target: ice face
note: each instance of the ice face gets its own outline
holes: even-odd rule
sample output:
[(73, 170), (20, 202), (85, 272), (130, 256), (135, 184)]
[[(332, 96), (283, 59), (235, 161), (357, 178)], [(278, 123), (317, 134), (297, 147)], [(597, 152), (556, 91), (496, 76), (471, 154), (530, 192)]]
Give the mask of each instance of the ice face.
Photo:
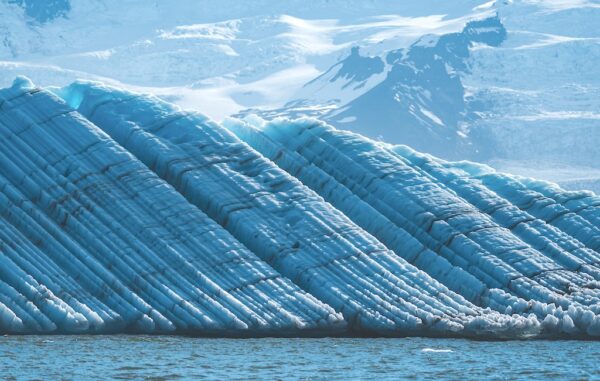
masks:
[(579, 330), (588, 334), (598, 334), (598, 280), (597, 211), (598, 199), (587, 192), (566, 192), (544, 182), (520, 184), (514, 177), (493, 173), (491, 169), (466, 163), (449, 163), (416, 152), (405, 146), (396, 147), (368, 140), (358, 135), (337, 130), (318, 121), (310, 120), (291, 122), (284, 120), (268, 123), (254, 121), (246, 122), (232, 120), (226, 125), (256, 149), (313, 189), (398, 254), (473, 303), (507, 313), (536, 314), (546, 329), (571, 333)]
[(0, 248), (0, 330), (7, 332), (184, 332), (219, 335), (264, 335), (318, 333), (508, 337), (539, 335), (599, 335), (597, 248), (594, 236), (600, 219), (599, 201), (593, 194), (566, 192), (550, 184), (499, 174), (487, 167), (465, 162), (446, 162), (401, 146), (387, 145), (311, 120), (265, 122), (259, 119), (229, 120), (222, 126), (197, 113), (183, 111), (159, 99), (82, 81), (55, 91), (63, 100), (21, 78), (12, 88), (0, 91)]
[(225, 230), (168, 185), (103, 132), (52, 94), (32, 87), (30, 82), (20, 79), (12, 88), (0, 91), (0, 332), (183, 332), (209, 334), (272, 334), (326, 329), (335, 331), (345, 326), (341, 315), (303, 291), (258, 258)]
[(227, 130), (198, 114), (182, 112), (165, 102), (92, 84), (79, 83), (62, 90), (61, 94), (68, 101), (75, 99), (80, 112), (138, 158), (256, 254), (283, 275), (320, 300), (342, 313), (351, 330), (389, 334), (435, 333), (440, 334), (511, 334), (515, 326), (528, 333), (537, 330), (539, 322), (535, 318), (511, 317), (477, 307), (401, 258), (341, 212), (327, 203), (315, 192), (262, 156)]

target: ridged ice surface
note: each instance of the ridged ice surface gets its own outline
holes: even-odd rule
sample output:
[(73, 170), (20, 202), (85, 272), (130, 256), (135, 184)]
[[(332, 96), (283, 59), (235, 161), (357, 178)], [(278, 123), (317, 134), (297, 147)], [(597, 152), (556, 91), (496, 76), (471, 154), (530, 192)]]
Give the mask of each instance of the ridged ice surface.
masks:
[(183, 332), (207, 334), (227, 334), (294, 333), (300, 330), (335, 330), (344, 324), (340, 314), (303, 291), (263, 262), (220, 226), (163, 181), (129, 153), (58, 98), (22, 80), (0, 94), (0, 332)]
[(554, 186), (494, 173), (488, 168), (466, 163), (448, 163), (416, 152), (404, 146), (396, 147), (368, 140), (358, 135), (340, 131), (316, 121), (305, 120), (296, 122), (228, 121), (228, 127), (244, 140), (314, 190), (399, 255), (473, 303), (507, 313), (535, 314), (546, 331), (600, 335), (599, 299), (600, 295), (600, 265), (598, 220), (600, 199), (587, 192), (565, 192)]
[(395, 334), (511, 334), (516, 331), (528, 333), (537, 331), (539, 324), (536, 318), (512, 317), (478, 307), (408, 263), (309, 188), (241, 141), (229, 131), (198, 114), (182, 112), (171, 105), (153, 98), (139, 96), (96, 85), (74, 84), (60, 93), (70, 104), (144, 163), (276, 270), (317, 298), (342, 313), (351, 330)]
[(535, 335), (600, 336), (600, 199), (588, 192), (566, 192), (550, 184), (496, 173), (489, 168), (466, 162), (450, 163), (401, 147), (375, 142), (313, 120), (263, 122), (259, 119), (229, 120), (222, 126), (197, 113), (186, 112), (157, 99), (90, 83), (77, 83), (50, 93), (21, 78), (0, 96), (0, 332), (180, 332), (197, 334), (268, 335), (334, 334), (437, 335), (500, 337), (522, 337)]

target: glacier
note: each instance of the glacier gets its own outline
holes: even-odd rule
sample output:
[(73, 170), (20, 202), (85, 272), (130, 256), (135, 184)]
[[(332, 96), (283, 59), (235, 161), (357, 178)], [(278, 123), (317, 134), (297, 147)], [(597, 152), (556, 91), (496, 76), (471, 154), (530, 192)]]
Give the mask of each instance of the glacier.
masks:
[(595, 337), (600, 335), (600, 198), (590, 192), (568, 192), (551, 183), (496, 172), (490, 167), (469, 162), (449, 162), (401, 145), (388, 144), (335, 128), (317, 119), (277, 119), (268, 122), (254, 116), (217, 123), (197, 112), (185, 111), (160, 99), (92, 82), (79, 81), (62, 88), (39, 88), (20, 76), (11, 87), (0, 91), (0, 261), (0, 331), (14, 333), (96, 333), (131, 332), (245, 336), (302, 335), (416, 335), (496, 338), (547, 337)]

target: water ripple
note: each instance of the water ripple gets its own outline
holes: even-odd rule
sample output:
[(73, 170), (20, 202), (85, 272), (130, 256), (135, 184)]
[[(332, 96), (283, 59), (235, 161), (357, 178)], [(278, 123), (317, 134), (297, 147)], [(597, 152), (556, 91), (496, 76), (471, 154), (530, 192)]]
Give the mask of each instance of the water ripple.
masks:
[(600, 379), (600, 342), (584, 341), (530, 341), (490, 342), (444, 339), (407, 338), (403, 339), (365, 339), (343, 338), (307, 339), (210, 339), (174, 337), (123, 336), (9, 336), (0, 338), (0, 380), (44, 379), (77, 380), (86, 379), (159, 380), (194, 379), (287, 379), (320, 380), (375, 379), (379, 380), (468, 379), (526, 380), (533, 379)]

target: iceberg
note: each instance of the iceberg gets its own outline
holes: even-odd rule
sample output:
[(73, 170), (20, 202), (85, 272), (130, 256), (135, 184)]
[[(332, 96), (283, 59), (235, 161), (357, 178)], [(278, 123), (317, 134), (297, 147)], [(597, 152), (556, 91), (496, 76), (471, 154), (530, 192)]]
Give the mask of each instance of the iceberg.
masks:
[(263, 332), (283, 334), (325, 329), (334, 331), (346, 325), (340, 314), (302, 290), (262, 261), (237, 240), (96, 127), (51, 93), (36, 88), (28, 81), (19, 78), (12, 88), (0, 91), (0, 332), (44, 333), (177, 332), (227, 335), (259, 334)]
[[(478, 173), (478, 166), (467, 163), (451, 163), (417, 152), (405, 146), (395, 146), (373, 141), (356, 134), (338, 130), (321, 122), (309, 119), (293, 122), (282, 120), (270, 122), (250, 118), (246, 121), (232, 120), (227, 122), (228, 128), (291, 174), (313, 189), (399, 255), (472, 303), (508, 314), (535, 314), (546, 329), (566, 333), (578, 332), (597, 336), (600, 328), (598, 317), (599, 273), (597, 238), (597, 198), (588, 192), (565, 192), (556, 187), (530, 181), (521, 186), (512, 176), (496, 174), (488, 167), (486, 175)], [(534, 191), (532, 183), (541, 189)]]
[(318, 299), (342, 313), (350, 331), (383, 334), (430, 334), (447, 335), (462, 332), (466, 334), (511, 334), (516, 326), (526, 332), (537, 330), (538, 322), (528, 317), (508, 316), (474, 305), (404, 260), (316, 193), (243, 142), (228, 130), (197, 113), (181, 111), (172, 105), (152, 97), (141, 96), (91, 83), (76, 83), (58, 92), (68, 103), (140, 160), (273, 268)]
[(501, 338), (536, 337), (587, 337), (600, 335), (598, 238), (600, 198), (589, 192), (567, 192), (552, 184), (498, 173), (488, 167), (468, 162), (448, 162), (404, 147), (377, 142), (312, 119), (265, 121), (257, 117), (229, 119), (219, 125), (198, 112), (186, 111), (159, 99), (91, 82), (76, 82), (64, 88), (39, 89), (25, 78), (18, 78), (11, 87), (0, 92), (0, 331), (11, 333), (93, 333), (134, 332), (229, 336), (318, 335), (414, 335)]

